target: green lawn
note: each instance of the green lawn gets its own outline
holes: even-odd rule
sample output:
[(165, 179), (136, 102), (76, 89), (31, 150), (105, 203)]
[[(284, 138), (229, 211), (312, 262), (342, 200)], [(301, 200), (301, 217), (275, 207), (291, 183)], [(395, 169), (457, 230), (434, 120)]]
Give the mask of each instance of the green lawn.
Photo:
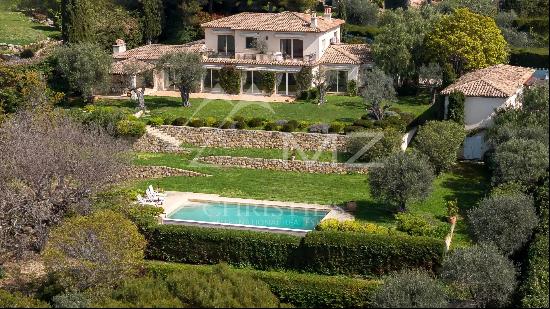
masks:
[(0, 6), (0, 43), (14, 44), (19, 45), (25, 45), (37, 42), (45, 39), (48, 37), (55, 37), (59, 36), (59, 32), (53, 28), (36, 23), (31, 22), (29, 18), (22, 13), (9, 11), (2, 6)]
[[(149, 183), (167, 190), (217, 194), (228, 197), (235, 197), (271, 200), (341, 205), (347, 201), (353, 200), (358, 202), (357, 219), (386, 226), (394, 225), (394, 212), (378, 202), (370, 195), (367, 175), (351, 174), (346, 175), (326, 174), (315, 174), (236, 168), (224, 168), (202, 165), (190, 165), (191, 155), (163, 154), (153, 154), (145, 153), (136, 155), (135, 163), (145, 165), (162, 165), (188, 169), (212, 175), (214, 177), (169, 177), (161, 179), (141, 181), (135, 185), (140, 188), (145, 188)], [(451, 198), (456, 198), (463, 211), (470, 208), (484, 195), (487, 185), (486, 171), (483, 166), (463, 163), (459, 165), (451, 172), (442, 175), (434, 182), (434, 189), (431, 195), (426, 201), (414, 204), (410, 208), (412, 212), (422, 214), (435, 220), (445, 221), (445, 200)], [(463, 222), (459, 221), (455, 240), (460, 244), (467, 244), (469, 240)]]
[[(241, 101), (191, 99), (192, 106), (187, 108), (182, 107), (180, 99), (172, 97), (146, 97), (146, 105), (151, 114), (143, 118), (158, 116), (165, 118), (170, 117), (202, 118), (213, 117), (220, 119), (239, 115), (247, 118), (260, 117), (272, 120), (294, 120), (329, 123), (335, 121), (351, 122), (359, 118), (366, 113), (365, 105), (361, 97), (353, 97), (330, 95), (325, 105), (319, 106), (313, 102), (301, 101), (296, 101), (292, 103), (273, 103)], [(416, 116), (421, 114), (429, 108), (427, 95), (420, 95), (415, 97), (402, 97), (393, 107)], [(99, 105), (114, 106), (127, 109), (135, 109), (135, 104), (128, 100), (100, 100)]]

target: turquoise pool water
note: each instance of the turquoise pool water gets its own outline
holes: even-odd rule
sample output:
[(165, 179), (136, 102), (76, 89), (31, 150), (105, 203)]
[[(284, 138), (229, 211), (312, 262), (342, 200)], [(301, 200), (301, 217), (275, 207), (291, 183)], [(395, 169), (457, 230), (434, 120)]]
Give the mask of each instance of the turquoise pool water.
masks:
[(167, 219), (197, 222), (213, 223), (242, 226), (276, 228), (282, 229), (303, 230), (313, 230), (318, 223), (325, 217), (328, 212), (327, 210), (322, 210), (298, 208), (252, 205), (224, 203), (200, 203), (182, 207), (167, 215)]

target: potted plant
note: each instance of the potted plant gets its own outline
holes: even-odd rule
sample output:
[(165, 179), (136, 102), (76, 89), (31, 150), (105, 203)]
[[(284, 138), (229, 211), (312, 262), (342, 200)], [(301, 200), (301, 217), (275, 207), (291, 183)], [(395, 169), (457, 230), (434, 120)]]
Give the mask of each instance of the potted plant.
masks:
[(448, 221), (452, 224), (456, 224), (458, 213), (459, 211), (457, 203), (457, 200), (451, 200), (446, 202), (447, 212), (448, 217)]
[(266, 54), (268, 50), (268, 45), (266, 39), (262, 37), (258, 37), (255, 41), (254, 44), (254, 48), (260, 53), (256, 55), (256, 60), (261, 61), (269, 61), (268, 57), (270, 56)]

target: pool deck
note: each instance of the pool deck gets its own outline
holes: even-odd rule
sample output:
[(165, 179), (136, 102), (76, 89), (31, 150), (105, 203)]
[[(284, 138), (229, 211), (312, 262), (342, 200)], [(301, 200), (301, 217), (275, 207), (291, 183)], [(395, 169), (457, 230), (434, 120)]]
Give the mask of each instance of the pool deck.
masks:
[[(328, 213), (321, 221), (328, 219), (336, 219), (341, 221), (348, 220), (354, 220), (354, 216), (346, 212), (339, 207), (326, 205), (289, 202), (262, 200), (235, 198), (224, 197), (214, 194), (208, 194), (188, 192), (167, 191), (165, 201), (163, 205), (164, 212), (160, 217), (162, 223), (167, 224), (179, 224), (174, 220), (170, 220), (167, 215), (186, 205), (193, 205), (193, 203), (198, 201), (219, 202), (272, 206), (322, 210), (330, 211)], [(278, 232), (284, 232), (283, 230), (273, 229), (256, 229), (260, 230)], [(207, 226), (212, 227), (215, 225), (210, 224), (206, 225), (198, 224), (190, 224), (192, 225)], [(215, 227), (223, 227), (230, 228), (232, 227), (220, 224)], [(242, 228), (245, 229), (255, 229), (253, 228)], [(300, 234), (304, 233), (296, 233)]]

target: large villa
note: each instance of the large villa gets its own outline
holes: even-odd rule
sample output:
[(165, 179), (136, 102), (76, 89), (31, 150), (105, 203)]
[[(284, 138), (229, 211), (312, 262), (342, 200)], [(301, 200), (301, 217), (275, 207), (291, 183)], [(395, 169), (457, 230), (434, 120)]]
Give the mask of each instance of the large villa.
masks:
[[(329, 92), (345, 92), (348, 80), (358, 80), (360, 70), (373, 66), (369, 45), (365, 44), (341, 44), (341, 26), (345, 21), (341, 19), (332, 18), (331, 8), (326, 8), (322, 17), (312, 13), (285, 12), (279, 13), (242, 13), (211, 21), (201, 25), (205, 33), (205, 39), (181, 45), (150, 44), (133, 49), (127, 50), (124, 41), (120, 40), (113, 46), (113, 57), (115, 61), (112, 68), (112, 73), (117, 76), (118, 84), (113, 85), (113, 92), (123, 93), (129, 77), (134, 86), (151, 88), (156, 91), (163, 90), (173, 90), (169, 77), (164, 71), (155, 69), (155, 62), (165, 54), (184, 51), (200, 53), (203, 57), (203, 63), (206, 73), (202, 81), (200, 91), (208, 93), (223, 93), (219, 83), (219, 70), (225, 65), (233, 65), (242, 72), (241, 94), (263, 94), (258, 86), (259, 72), (266, 71), (276, 72), (276, 80), (275, 93), (279, 95), (293, 95), (296, 91), (296, 74), (304, 67), (311, 67), (315, 72), (321, 66), (332, 75)], [(134, 68), (131, 73), (127, 72), (129, 67)]]

